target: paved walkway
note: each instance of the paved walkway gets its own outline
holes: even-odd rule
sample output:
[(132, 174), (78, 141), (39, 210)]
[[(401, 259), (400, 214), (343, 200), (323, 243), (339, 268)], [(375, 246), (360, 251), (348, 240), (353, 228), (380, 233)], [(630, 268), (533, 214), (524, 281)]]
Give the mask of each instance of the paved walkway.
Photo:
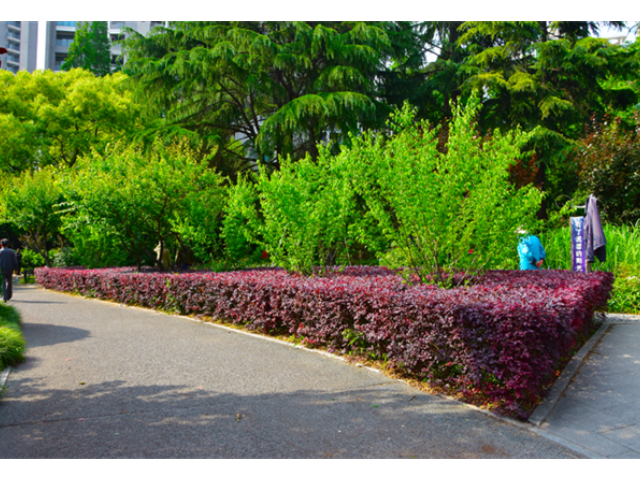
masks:
[(580, 454), (534, 431), (450, 400), (424, 393), (370, 370), (279, 342), (174, 316), (56, 293), (31, 286), (16, 287), (12, 304), (20, 310), (28, 349), (26, 362), (11, 370), (0, 406), (0, 458), (583, 458)]
[[(530, 420), (538, 420), (541, 432), (551, 434), (554, 439), (590, 458), (640, 459), (640, 316), (610, 314), (593, 343), (583, 354), (585, 360), (575, 365), (579, 368), (574, 376), (569, 375), (567, 389), (558, 389), (550, 400), (549, 409), (541, 415), (536, 411)], [(542, 404), (538, 411), (545, 409)]]

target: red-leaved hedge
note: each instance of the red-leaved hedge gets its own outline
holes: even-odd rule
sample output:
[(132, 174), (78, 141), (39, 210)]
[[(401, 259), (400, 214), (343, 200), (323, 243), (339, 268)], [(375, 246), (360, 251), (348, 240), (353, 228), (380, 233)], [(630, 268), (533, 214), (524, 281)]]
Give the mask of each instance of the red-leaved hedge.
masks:
[(36, 281), (46, 288), (148, 307), (222, 319), (264, 332), (293, 333), (304, 338), (307, 344), (345, 353), (354, 350), (387, 360), (405, 374), (425, 379), (432, 385), (453, 388), (469, 398), (481, 392), (504, 412), (524, 419), (530, 414), (525, 407), (535, 405), (562, 359), (570, 354), (578, 335), (588, 333), (596, 312), (605, 308), (612, 288), (613, 274), (601, 272), (583, 274), (565, 271), (490, 271), (478, 276), (466, 287), (442, 289), (429, 285), (409, 286), (391, 270), (375, 267), (349, 267), (322, 276), (304, 277), (273, 268), (220, 273), (205, 272), (182, 274), (138, 273), (129, 268), (101, 269), (42, 268), (35, 271)]

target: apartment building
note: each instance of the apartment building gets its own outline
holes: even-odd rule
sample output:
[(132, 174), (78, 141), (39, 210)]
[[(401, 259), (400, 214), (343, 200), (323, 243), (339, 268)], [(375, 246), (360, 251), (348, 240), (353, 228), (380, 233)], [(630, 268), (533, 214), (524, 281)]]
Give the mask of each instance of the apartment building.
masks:
[[(50, 69), (48, 70), (59, 71), (68, 54), (69, 46), (73, 41), (76, 29), (81, 22), (71, 21), (0, 21), (0, 46), (6, 46), (9, 53), (2, 56), (2, 64), (0, 68), (14, 72), (21, 70), (29, 71)], [(112, 64), (115, 68), (117, 59), (121, 54), (121, 47), (113, 43), (124, 36), (123, 27), (129, 27), (144, 35), (157, 26), (168, 26), (168, 21), (108, 21), (108, 32), (109, 38), (112, 43), (111, 49)]]

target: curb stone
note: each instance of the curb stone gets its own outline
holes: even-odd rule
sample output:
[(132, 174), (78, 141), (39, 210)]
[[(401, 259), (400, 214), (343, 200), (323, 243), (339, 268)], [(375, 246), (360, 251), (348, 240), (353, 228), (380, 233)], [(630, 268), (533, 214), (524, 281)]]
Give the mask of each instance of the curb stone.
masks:
[(545, 399), (539, 404), (527, 421), (536, 427), (540, 427), (552, 412), (566, 389), (573, 378), (578, 372), (584, 360), (596, 343), (598, 343), (608, 329), (610, 328), (611, 324), (605, 321), (588, 341), (572, 358), (562, 372), (560, 376), (555, 382)]
[(1, 372), (0, 373), (0, 394), (4, 389), (11, 369), (12, 368), (8, 367)]

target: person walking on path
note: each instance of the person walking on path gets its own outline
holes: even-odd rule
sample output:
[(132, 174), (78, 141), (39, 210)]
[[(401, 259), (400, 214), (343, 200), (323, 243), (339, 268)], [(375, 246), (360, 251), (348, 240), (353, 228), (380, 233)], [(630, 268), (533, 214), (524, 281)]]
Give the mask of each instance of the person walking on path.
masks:
[(12, 298), (12, 276), (14, 271), (18, 269), (18, 261), (15, 252), (10, 247), (8, 239), (4, 239), (0, 240), (0, 246), (2, 247), (0, 250), (0, 269), (2, 277), (2, 289), (4, 302), (6, 302)]

